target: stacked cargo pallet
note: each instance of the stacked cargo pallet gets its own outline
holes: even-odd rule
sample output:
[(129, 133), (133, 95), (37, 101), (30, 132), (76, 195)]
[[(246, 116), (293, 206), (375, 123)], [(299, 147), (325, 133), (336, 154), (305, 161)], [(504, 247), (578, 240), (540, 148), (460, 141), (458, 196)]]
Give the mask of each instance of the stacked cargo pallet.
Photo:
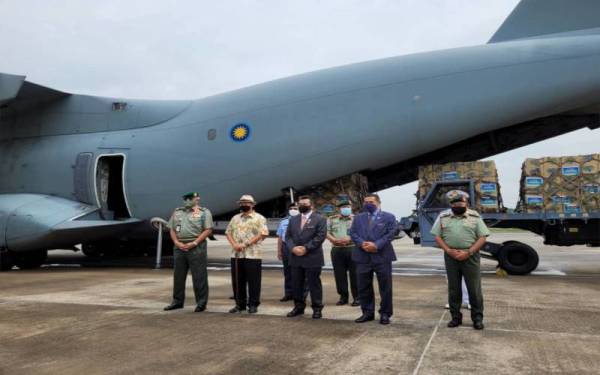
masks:
[(588, 213), (600, 210), (600, 154), (591, 154), (593, 155), (554, 157), (548, 157), (537, 159), (526, 159), (522, 166), (521, 189), (521, 197), (520, 206), (524, 212), (533, 213), (544, 211), (549, 213), (568, 214)]
[(337, 203), (341, 201), (347, 201), (351, 202), (355, 212), (359, 211), (362, 205), (363, 198), (368, 192), (368, 181), (366, 177), (360, 174), (356, 173), (351, 175), (345, 176), (308, 189), (302, 192), (301, 195), (310, 195), (317, 211), (327, 216), (337, 212)]
[[(418, 171), (419, 181), (419, 189), (417, 196), (419, 201), (425, 198), (435, 182), (440, 181), (467, 180), (475, 180), (475, 209), (481, 212), (498, 212), (503, 210), (502, 200), (499, 187), (497, 169), (494, 161), (476, 161), (474, 162), (457, 162), (439, 165), (432, 165), (420, 166)], [(443, 194), (454, 187), (450, 186), (439, 191), (439, 196), (435, 199), (443, 205), (444, 199)]]

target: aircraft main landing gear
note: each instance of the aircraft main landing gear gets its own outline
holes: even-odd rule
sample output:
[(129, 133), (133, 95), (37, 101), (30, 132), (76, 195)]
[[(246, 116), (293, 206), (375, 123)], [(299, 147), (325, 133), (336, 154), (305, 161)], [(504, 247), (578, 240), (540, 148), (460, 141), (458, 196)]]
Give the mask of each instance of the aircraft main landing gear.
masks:
[(485, 258), (496, 260), (498, 261), (500, 267), (505, 270), (508, 274), (515, 275), (527, 275), (537, 268), (539, 261), (539, 257), (536, 251), (529, 245), (516, 241), (507, 241), (501, 244), (497, 244), (492, 242), (487, 242), (481, 250), (481, 256)]

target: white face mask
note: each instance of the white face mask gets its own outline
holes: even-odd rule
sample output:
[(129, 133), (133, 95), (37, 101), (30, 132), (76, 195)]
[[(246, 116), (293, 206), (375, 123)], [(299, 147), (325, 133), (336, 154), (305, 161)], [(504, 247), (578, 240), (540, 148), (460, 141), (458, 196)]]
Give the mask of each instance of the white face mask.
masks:
[(289, 211), (289, 215), (293, 217), (298, 215), (299, 214), (299, 210), (295, 209), (290, 209)]

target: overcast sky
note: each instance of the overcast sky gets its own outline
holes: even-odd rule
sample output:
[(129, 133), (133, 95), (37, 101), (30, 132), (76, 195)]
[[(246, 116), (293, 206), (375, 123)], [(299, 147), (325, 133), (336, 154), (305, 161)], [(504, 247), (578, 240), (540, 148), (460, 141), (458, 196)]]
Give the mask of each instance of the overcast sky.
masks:
[[(486, 43), (519, 0), (370, 0), (222, 1), (118, 1), (0, 0), (0, 72), (27, 75), (31, 81), (69, 92), (97, 95), (159, 99), (181, 99), (198, 98), (278, 78), (318, 69), (378, 58)], [(513, 207), (517, 202), (521, 163), (525, 158), (600, 152), (600, 131), (583, 130), (493, 157), (499, 168), (502, 192), (506, 204)], [(385, 208), (400, 216), (409, 214), (414, 205), (415, 183), (386, 190), (382, 194)]]

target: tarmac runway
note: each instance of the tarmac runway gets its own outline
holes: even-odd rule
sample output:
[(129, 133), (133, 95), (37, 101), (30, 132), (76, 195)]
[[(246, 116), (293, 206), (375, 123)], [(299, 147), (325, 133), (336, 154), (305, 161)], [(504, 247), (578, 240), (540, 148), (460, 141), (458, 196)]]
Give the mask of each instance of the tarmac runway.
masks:
[(396, 246), (399, 260), (394, 267), (394, 317), (391, 325), (383, 326), (375, 322), (357, 324), (352, 321), (361, 314), (358, 307), (334, 306), (337, 299), (332, 272), (323, 272), (325, 302), (324, 319), (317, 321), (310, 319), (310, 308), (302, 318), (285, 318), (292, 304), (278, 302), (282, 294), (282, 280), (272, 240), (266, 241), (262, 301), (257, 315), (226, 313), (233, 306), (229, 271), (225, 266), (229, 251), (222, 238), (208, 246), (213, 267), (209, 273), (210, 295), (208, 311), (193, 314), (193, 293), (189, 279), (186, 308), (172, 312), (163, 312), (162, 307), (170, 301), (172, 269), (151, 270), (152, 261), (136, 259), (106, 261), (95, 265), (76, 253), (60, 252), (51, 255), (49, 265), (34, 271), (13, 271), (0, 274), (0, 374), (122, 374), (126, 373), (221, 374), (455, 374), (463, 373), (526, 374), (598, 374), (600, 367), (600, 249), (581, 247), (560, 248), (542, 246), (540, 238), (524, 233), (500, 233), (493, 236), (495, 241), (514, 239), (529, 243), (539, 251), (541, 262), (536, 274), (523, 277), (511, 276), (504, 278), (494, 275), (495, 262), (484, 260), (485, 331), (474, 331), (465, 312), (465, 325), (456, 329), (447, 328), (446, 288), (440, 251), (413, 246), (409, 239), (398, 240)]

